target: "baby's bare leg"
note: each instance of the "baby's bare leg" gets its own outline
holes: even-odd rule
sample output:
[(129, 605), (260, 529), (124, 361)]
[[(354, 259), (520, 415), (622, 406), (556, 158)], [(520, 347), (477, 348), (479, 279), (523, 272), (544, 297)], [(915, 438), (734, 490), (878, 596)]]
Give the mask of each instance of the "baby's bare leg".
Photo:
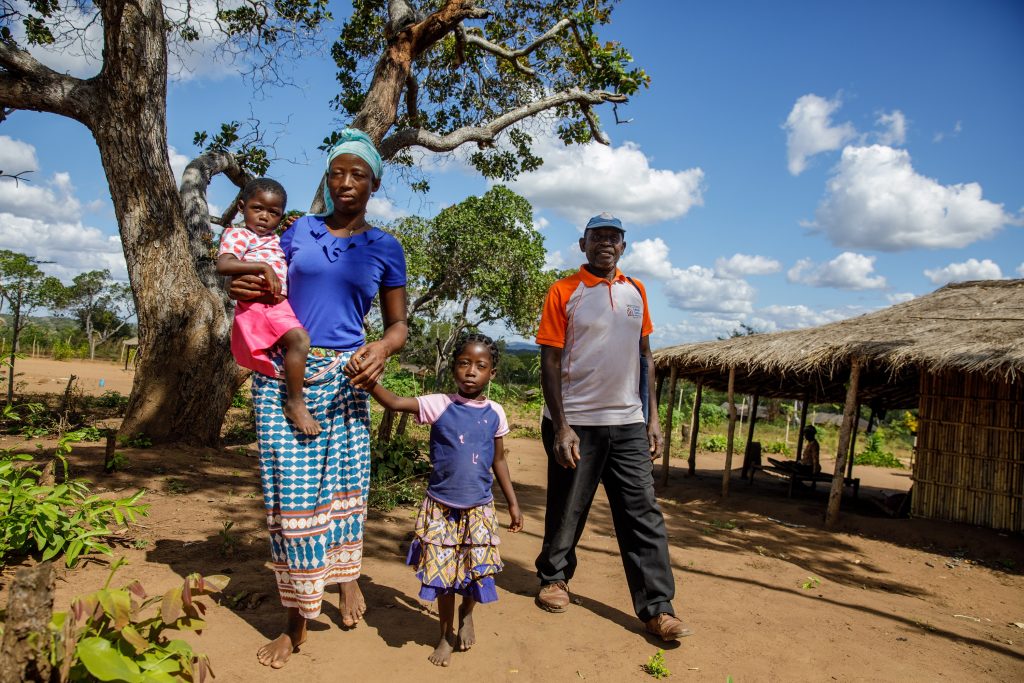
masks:
[(305, 435), (316, 436), (323, 430), (307, 409), (303, 395), (303, 384), (307, 357), (309, 352), (310, 340), (307, 332), (301, 328), (294, 328), (281, 337), (280, 343), (285, 346), (284, 369), (287, 397), (284, 409), (285, 416)]

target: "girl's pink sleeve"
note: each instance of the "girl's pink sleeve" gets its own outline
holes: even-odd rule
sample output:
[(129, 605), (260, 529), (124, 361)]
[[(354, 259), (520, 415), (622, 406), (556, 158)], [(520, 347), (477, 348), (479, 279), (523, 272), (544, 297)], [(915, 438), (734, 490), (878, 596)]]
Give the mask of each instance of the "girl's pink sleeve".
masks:
[(419, 406), (419, 412), (416, 417), (417, 424), (434, 424), (451, 402), (448, 396), (443, 394), (432, 394), (417, 397), (417, 401)]
[(495, 435), (495, 438), (502, 437), (508, 434), (510, 430), (504, 410), (500, 405), (492, 401), (491, 406), (498, 416), (498, 423)]

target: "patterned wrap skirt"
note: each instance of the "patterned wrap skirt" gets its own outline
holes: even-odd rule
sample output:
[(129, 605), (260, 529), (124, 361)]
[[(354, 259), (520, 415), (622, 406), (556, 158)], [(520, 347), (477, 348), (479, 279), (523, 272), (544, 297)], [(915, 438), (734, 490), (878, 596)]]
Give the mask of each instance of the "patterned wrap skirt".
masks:
[(307, 437), (296, 429), (282, 414), (286, 393), (283, 381), (254, 372), (252, 383), (258, 437), (260, 470), (276, 581), (283, 606), (298, 609), (307, 620), (320, 615), (325, 586), (355, 580), (360, 574), (363, 545), (362, 541), (370, 474), (370, 418), (367, 392), (352, 387), (342, 369), (352, 354), (312, 348), (307, 361), (305, 399), (310, 412), (324, 430), (316, 437)]
[(494, 577), (503, 567), (499, 554), (498, 522), (493, 502), (466, 509), (449, 508), (427, 496), (422, 503), (416, 520), (415, 535), (408, 554), (407, 564), (416, 567), (416, 576), (422, 582), (418, 597), (431, 602), (440, 595), (457, 594), (469, 597), (482, 603), (498, 600)]

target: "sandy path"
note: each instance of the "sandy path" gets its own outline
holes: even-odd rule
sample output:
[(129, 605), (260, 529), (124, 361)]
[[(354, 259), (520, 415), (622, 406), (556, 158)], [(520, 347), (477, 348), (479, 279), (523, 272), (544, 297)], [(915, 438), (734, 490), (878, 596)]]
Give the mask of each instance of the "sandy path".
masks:
[[(964, 556), (1024, 564), (1021, 540), (967, 527), (847, 514), (838, 533), (822, 531), (820, 517), (824, 495), (788, 500), (781, 485), (771, 481), (737, 485), (725, 504), (718, 498), (720, 471), (689, 480), (677, 469), (664, 501), (678, 590), (677, 606), (697, 633), (664, 653), (674, 680), (885, 680), (1013, 680), (1024, 671), (1024, 633), (1008, 623), (1024, 620), (1023, 577), (949, 557), (958, 545)], [(281, 615), (269, 569), (253, 451), (128, 451), (131, 469), (104, 482), (113, 489), (148, 485), (153, 511), (136, 533), (146, 549), (120, 549), (132, 562), (120, 578), (140, 578), (151, 591), (163, 591), (191, 571), (232, 573), (231, 595), (242, 589), (270, 595), (257, 609), (236, 611), (215, 605), (199, 647), (211, 656), (219, 681), (328, 681), (353, 676), (361, 680), (499, 680), (506, 681), (648, 680), (639, 667), (662, 645), (642, 634), (630, 607), (605, 499), (600, 493), (580, 547), (580, 569), (571, 587), (579, 602), (563, 615), (549, 615), (534, 607), (533, 561), (541, 539), (545, 461), (539, 442), (511, 439), (511, 466), (527, 520), (524, 533), (503, 535), (502, 553), (507, 566), (499, 580), (501, 600), (477, 610), (478, 645), (469, 653), (454, 655), (451, 669), (437, 670), (426, 661), (436, 637), (436, 619), (415, 599), (417, 584), (403, 561), (414, 512), (409, 507), (370, 515), (362, 586), (370, 606), (364, 625), (342, 632), (336, 607), (330, 605), (314, 626), (308, 642), (279, 673), (259, 666), (253, 654), (264, 639), (275, 634)], [(69, 573), (59, 585), (57, 604), (99, 585), (106, 570), (95, 564)], [(82, 446), (75, 455), (79, 473), (97, 477), (98, 448)], [(240, 548), (225, 554), (219, 532), (226, 520), (234, 521)], [(162, 492), (172, 478), (192, 489), (178, 495)], [(810, 576), (821, 580), (815, 588), (800, 587)], [(766, 517), (802, 526), (787, 527)]]

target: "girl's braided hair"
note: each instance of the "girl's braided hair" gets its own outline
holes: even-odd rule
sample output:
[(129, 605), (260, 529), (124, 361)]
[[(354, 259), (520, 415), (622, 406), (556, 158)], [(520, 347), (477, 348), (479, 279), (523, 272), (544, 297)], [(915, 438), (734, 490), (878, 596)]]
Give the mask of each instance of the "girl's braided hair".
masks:
[(471, 344), (478, 343), (486, 347), (489, 351), (491, 355), (493, 367), (497, 367), (499, 360), (499, 349), (496, 343), (487, 335), (476, 333), (472, 333), (461, 336), (456, 343), (453, 353), (453, 360), (459, 356), (467, 345)]

